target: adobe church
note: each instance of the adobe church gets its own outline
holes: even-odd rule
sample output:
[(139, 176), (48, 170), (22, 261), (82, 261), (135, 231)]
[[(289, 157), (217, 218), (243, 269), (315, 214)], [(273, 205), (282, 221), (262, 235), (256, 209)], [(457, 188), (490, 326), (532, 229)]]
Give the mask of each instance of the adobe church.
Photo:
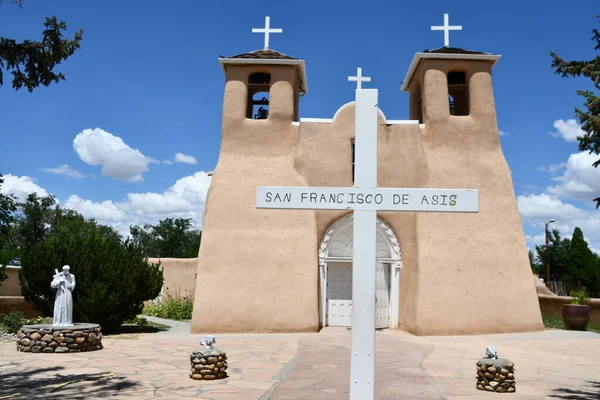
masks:
[[(198, 261), (192, 333), (283, 332), (311, 332), (326, 326), (350, 326), (352, 309), (353, 221), (352, 211), (257, 209), (256, 186), (352, 187), (354, 178), (354, 101), (340, 106), (332, 119), (299, 118), (300, 98), (308, 93), (306, 61), (268, 49), (269, 25), (267, 20), (265, 38), (265, 49), (219, 59), (225, 76), (221, 150), (207, 198), (202, 239)], [(378, 186), (397, 188), (473, 188), (479, 191), (479, 213), (378, 212), (377, 228), (376, 328), (401, 329), (419, 335), (494, 333), (543, 330), (543, 325), (509, 167), (500, 146), (492, 84), (492, 69), (501, 56), (450, 47), (446, 38), (446, 47), (416, 53), (400, 85), (410, 96), (409, 120), (388, 120), (380, 110), (378, 120)]]

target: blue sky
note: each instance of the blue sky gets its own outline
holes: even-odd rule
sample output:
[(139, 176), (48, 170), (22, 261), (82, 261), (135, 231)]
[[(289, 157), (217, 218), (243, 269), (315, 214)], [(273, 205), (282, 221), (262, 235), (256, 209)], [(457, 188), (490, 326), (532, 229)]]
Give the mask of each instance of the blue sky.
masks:
[(503, 150), (510, 166), (529, 245), (543, 241), (543, 223), (552, 217), (563, 234), (569, 236), (574, 226), (580, 226), (591, 245), (600, 250), (600, 210), (594, 210), (591, 199), (600, 193), (600, 171), (591, 168), (587, 154), (578, 154), (574, 138), (579, 130), (572, 110), (583, 102), (574, 90), (590, 86), (584, 79), (563, 79), (553, 73), (549, 53), (553, 49), (566, 59), (589, 59), (595, 56), (591, 35), (596, 23), (597, 0), (580, 0), (575, 7), (563, 1), (537, 2), (428, 1), (424, 2), (376, 1), (367, 3), (356, 1), (250, 1), (68, 0), (25, 0), (22, 9), (6, 0), (0, 7), (0, 36), (27, 39), (41, 39), (44, 17), (54, 15), (68, 23), (68, 37), (79, 28), (85, 29), (81, 48), (57, 69), (67, 75), (67, 81), (32, 92), (12, 90), (9, 75), (0, 89), (0, 132), (2, 152), (0, 171), (7, 179), (6, 189), (18, 195), (32, 190), (56, 195), (60, 202), (125, 232), (130, 223), (154, 222), (168, 216), (190, 217), (200, 224), (205, 193), (210, 181), (205, 172), (214, 169), (218, 157), (224, 79), (217, 58), (263, 48), (263, 36), (250, 31), (263, 25), (268, 14), (273, 28), (283, 28), (283, 33), (272, 35), (270, 48), (306, 60), (309, 92), (300, 102), (300, 117), (330, 118), (341, 105), (352, 100), (354, 85), (346, 81), (359, 65), (372, 81), (364, 86), (380, 89), (380, 107), (389, 119), (408, 119), (408, 95), (398, 90), (415, 52), (443, 46), (443, 32), (430, 31), (430, 26), (443, 24), (443, 13), (450, 13), (450, 25), (462, 25), (464, 30), (450, 33), (451, 46), (502, 54), (492, 76)]

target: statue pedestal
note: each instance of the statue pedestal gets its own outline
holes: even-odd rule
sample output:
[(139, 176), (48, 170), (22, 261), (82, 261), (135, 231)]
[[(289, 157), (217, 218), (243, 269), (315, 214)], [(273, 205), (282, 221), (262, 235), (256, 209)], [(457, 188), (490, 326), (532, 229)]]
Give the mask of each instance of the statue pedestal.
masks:
[(99, 324), (83, 323), (76, 323), (69, 326), (54, 326), (51, 324), (46, 324), (24, 325), (19, 331), (17, 335), (17, 350), (22, 352), (43, 353), (68, 353), (99, 350), (103, 348), (101, 340), (102, 340), (101, 328)]
[(211, 380), (227, 378), (228, 376), (226, 372), (227, 366), (227, 357), (226, 352), (215, 348), (216, 349), (204, 349), (196, 351), (190, 354), (191, 370), (189, 377), (195, 380)]
[(514, 371), (514, 363), (509, 360), (500, 358), (498, 359), (489, 359), (483, 358), (476, 363), (477, 369), (477, 389), (491, 392), (502, 393), (512, 393), (516, 391)]

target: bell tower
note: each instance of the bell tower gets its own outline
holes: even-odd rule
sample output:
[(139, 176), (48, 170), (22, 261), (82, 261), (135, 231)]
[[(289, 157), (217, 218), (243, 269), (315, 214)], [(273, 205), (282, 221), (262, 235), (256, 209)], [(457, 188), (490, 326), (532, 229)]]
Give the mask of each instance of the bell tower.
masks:
[(218, 58), (226, 78), (223, 109), (224, 121), (223, 130), (228, 122), (240, 122), (244, 120), (276, 120), (290, 122), (298, 120), (299, 97), (307, 93), (305, 65), (304, 60), (291, 57), (270, 49), (264, 49), (229, 57)]
[[(305, 61), (269, 49), (269, 35), (283, 30), (269, 28), (270, 20), (267, 16), (265, 28), (253, 29), (254, 33), (265, 33), (264, 49), (218, 59), (225, 76), (220, 154), (206, 198), (202, 243), (199, 252), (191, 332), (260, 332), (313, 331), (318, 328), (318, 297), (307, 295), (306, 287), (312, 287), (317, 293), (318, 271), (315, 213), (296, 211), (275, 216), (268, 210), (256, 209), (256, 186), (306, 185), (306, 181), (295, 167), (295, 152), (299, 137), (298, 110), (300, 97), (307, 92)], [(236, 296), (223, 296), (223, 287)]]
[(423, 123), (439, 120), (449, 121), (454, 117), (461, 117), (470, 116), (476, 120), (488, 118), (493, 118), (495, 123), (495, 110), (492, 87), (492, 68), (500, 58), (500, 55), (449, 47), (444, 47), (437, 49), (416, 53), (413, 59), (402, 85), (401, 90), (410, 92), (410, 119), (418, 120)]
[[(449, 30), (461, 30), (462, 26), (449, 26), (446, 14), (443, 26), (431, 28), (444, 31), (444, 48), (415, 53), (400, 90), (410, 92), (410, 119), (420, 121), (420, 141), (427, 164), (423, 187), (457, 187), (478, 189), (480, 212), (468, 215), (436, 215), (432, 213), (421, 213), (415, 216), (418, 254), (406, 281), (406, 296), (411, 299), (404, 311), (407, 330), (422, 334), (534, 331), (544, 329), (528, 256), (527, 248), (510, 170), (501, 148), (492, 83), (492, 69), (501, 55), (449, 47)], [(487, 317), (492, 309), (515, 311), (508, 318), (492, 319)], [(485, 284), (491, 280), (494, 286), (488, 291)], [(456, 310), (462, 310), (462, 318), (455, 318)]]

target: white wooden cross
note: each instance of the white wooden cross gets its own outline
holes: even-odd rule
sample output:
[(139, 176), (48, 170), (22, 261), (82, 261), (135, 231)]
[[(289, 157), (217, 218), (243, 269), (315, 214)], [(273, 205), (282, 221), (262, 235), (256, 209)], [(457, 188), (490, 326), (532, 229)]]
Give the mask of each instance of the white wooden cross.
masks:
[(362, 68), (358, 66), (357, 71), (357, 76), (350, 76), (348, 77), (348, 81), (353, 81), (357, 82), (357, 89), (362, 89), (362, 82), (370, 82), (372, 78), (368, 77), (363, 77), (362, 74)]
[(449, 23), (449, 14), (444, 14), (444, 25), (442, 26), (431, 26), (431, 30), (443, 30), (444, 32), (444, 45), (445, 47), (449, 47), (449, 31), (452, 30), (462, 30), (462, 25), (460, 26), (450, 26)]
[(264, 48), (267, 49), (269, 48), (269, 39), (270, 33), (281, 33), (284, 31), (280, 28), (275, 28), (271, 29), (270, 26), (270, 17), (266, 15), (265, 22), (265, 27), (263, 28), (254, 28), (252, 29), (252, 33), (264, 33)]
[(377, 211), (479, 212), (478, 190), (472, 189), (387, 188), (377, 188), (378, 112), (378, 89), (357, 89), (355, 107), (355, 187), (276, 187), (258, 186), (256, 194), (256, 208), (354, 210), (353, 249), (352, 290), (350, 400), (374, 400), (375, 356), (376, 248), (376, 231)]

